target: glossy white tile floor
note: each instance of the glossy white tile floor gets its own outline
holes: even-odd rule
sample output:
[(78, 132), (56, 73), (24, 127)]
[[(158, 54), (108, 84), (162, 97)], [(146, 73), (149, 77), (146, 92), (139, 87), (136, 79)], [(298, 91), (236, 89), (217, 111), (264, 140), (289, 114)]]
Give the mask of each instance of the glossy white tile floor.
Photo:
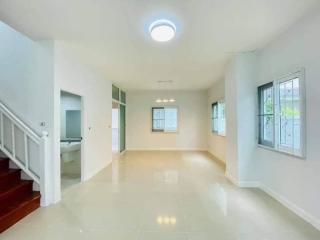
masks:
[(116, 240), (251, 240), (320, 240), (320, 232), (289, 211), (277, 202), (264, 193), (258, 190), (240, 189), (230, 184), (224, 176), (224, 167), (211, 159), (207, 154), (199, 152), (128, 152), (91, 180), (85, 183), (73, 186), (65, 191), (61, 203), (51, 207), (38, 210), (1, 235), (0, 239), (11, 240), (65, 239)]

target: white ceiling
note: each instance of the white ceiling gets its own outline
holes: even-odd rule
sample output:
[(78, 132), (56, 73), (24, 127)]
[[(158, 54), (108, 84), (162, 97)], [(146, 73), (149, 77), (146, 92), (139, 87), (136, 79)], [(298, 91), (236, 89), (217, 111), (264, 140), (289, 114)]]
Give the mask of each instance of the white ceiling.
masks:
[[(310, 10), (320, 1), (316, 0), (190, 0), (0, 0), (0, 19), (35, 40), (44, 39), (55, 39), (69, 41), (75, 52), (86, 62), (106, 76), (110, 80), (127, 89), (173, 89), (208, 88), (213, 82), (222, 78), (226, 63), (234, 52), (253, 50), (261, 47), (286, 29)], [(159, 43), (152, 41), (148, 34), (147, 30), (150, 23), (159, 18), (167, 18), (176, 24), (178, 33), (176, 38), (172, 41), (167, 43)], [(157, 81), (168, 81), (173, 83), (157, 83)]]

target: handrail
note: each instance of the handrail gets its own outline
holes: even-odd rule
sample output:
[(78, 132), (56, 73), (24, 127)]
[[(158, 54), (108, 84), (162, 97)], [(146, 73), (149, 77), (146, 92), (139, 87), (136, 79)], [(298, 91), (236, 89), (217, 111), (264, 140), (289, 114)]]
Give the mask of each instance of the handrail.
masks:
[(50, 157), (49, 152), (49, 145), (48, 132), (44, 131), (40, 136), (15, 115), (10, 109), (0, 102), (0, 150), (4, 153), (21, 169), (31, 178), (37, 183), (39, 184), (41, 195), (41, 206), (46, 206), (50, 204), (48, 187), (49, 178), (49, 161)]
[(9, 108), (2, 103), (0, 101), (0, 108), (1, 108), (3, 112), (5, 112), (10, 119), (24, 129), (34, 138), (36, 138), (33, 140), (35, 140), (39, 143), (40, 143), (41, 137), (33, 130), (17, 117), (15, 115)]

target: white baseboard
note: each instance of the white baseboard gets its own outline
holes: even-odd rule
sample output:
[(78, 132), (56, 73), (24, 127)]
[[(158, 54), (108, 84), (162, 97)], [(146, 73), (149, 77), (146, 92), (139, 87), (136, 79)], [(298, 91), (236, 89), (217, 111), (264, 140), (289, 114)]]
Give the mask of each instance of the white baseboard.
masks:
[(260, 188), (260, 183), (256, 181), (240, 181), (239, 183), (238, 181), (238, 186), (244, 188)]
[(225, 160), (218, 157), (211, 151), (209, 149), (205, 150), (216, 159), (225, 165), (226, 164)]
[(312, 225), (319, 230), (320, 230), (320, 220), (308, 213), (304, 210), (281, 195), (264, 185), (259, 182), (255, 181), (240, 181), (240, 182), (229, 173), (227, 171), (225, 174), (226, 178), (230, 181), (235, 185), (242, 188), (258, 188), (265, 192), (265, 193), (269, 195), (279, 202), (284, 206)]
[(266, 186), (260, 184), (260, 189), (275, 199), (283, 205), (293, 212), (312, 225), (319, 230), (320, 230), (320, 220), (308, 213), (304, 210), (284, 197), (279, 194)]
[(228, 172), (225, 173), (226, 178), (230, 181), (235, 185), (242, 188), (258, 188), (260, 187), (260, 183), (256, 181), (239, 181)]
[(239, 182), (235, 179), (237, 178), (234, 178), (227, 170), (225, 173), (225, 177), (232, 183), (237, 186), (239, 186), (238, 183)]

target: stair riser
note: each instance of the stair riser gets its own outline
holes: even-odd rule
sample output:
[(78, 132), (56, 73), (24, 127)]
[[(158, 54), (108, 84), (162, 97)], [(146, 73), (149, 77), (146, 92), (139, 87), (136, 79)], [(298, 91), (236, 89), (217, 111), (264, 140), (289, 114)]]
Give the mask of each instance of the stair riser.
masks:
[(5, 188), (6, 186), (14, 184), (19, 182), (20, 180), (20, 171), (16, 171), (18, 172), (14, 172), (9, 174), (4, 177), (1, 177), (0, 180), (0, 189)]
[(0, 209), (8, 206), (9, 204), (17, 199), (20, 199), (25, 197), (30, 193), (32, 192), (32, 182), (31, 182), (27, 184), (26, 184), (12, 190), (2, 194), (1, 196), (0, 194)]
[(3, 170), (7, 170), (9, 167), (9, 160), (7, 159), (1, 159), (0, 162), (0, 171)]
[(22, 207), (21, 207), (10, 214), (1, 218), (1, 215), (0, 218), (0, 233), (1, 233), (10, 227), (29, 214), (35, 210), (40, 207), (40, 197), (28, 202), (29, 203)]

